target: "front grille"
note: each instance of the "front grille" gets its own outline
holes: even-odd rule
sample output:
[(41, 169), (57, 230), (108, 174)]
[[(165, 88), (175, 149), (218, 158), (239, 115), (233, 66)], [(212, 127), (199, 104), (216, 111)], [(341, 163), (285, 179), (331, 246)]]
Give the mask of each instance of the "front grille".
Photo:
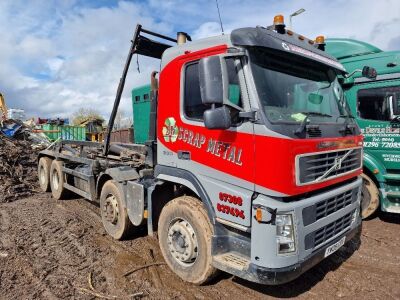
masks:
[(326, 180), (337, 177), (344, 174), (358, 169), (361, 167), (362, 157), (362, 152), (361, 148), (356, 148), (354, 149), (349, 149), (336, 151), (332, 151), (315, 154), (300, 156), (298, 158), (297, 169), (297, 183), (301, 185), (325, 181)]
[(305, 240), (305, 248), (306, 250), (310, 249), (315, 248), (322, 244), (326, 241), (334, 237), (348, 228), (351, 224), (352, 215), (354, 211), (352, 211), (344, 216), (329, 224), (313, 232), (306, 235)]
[(320, 201), (313, 205), (307, 207), (302, 210), (303, 222), (304, 226), (309, 225), (317, 221), (322, 218), (326, 217), (337, 211), (346, 207), (357, 200), (357, 195), (358, 189), (353, 189), (355, 190), (350, 190), (330, 198)]

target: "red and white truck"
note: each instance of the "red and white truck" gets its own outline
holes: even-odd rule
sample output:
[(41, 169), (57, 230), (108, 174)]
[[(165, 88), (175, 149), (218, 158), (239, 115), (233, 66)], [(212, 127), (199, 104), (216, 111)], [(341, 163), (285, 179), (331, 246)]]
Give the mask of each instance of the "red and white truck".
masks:
[(62, 199), (70, 191), (99, 203), (105, 230), (116, 239), (121, 239), (138, 226), (147, 225), (149, 235), (157, 231), (161, 250), (167, 264), (182, 279), (195, 284), (205, 283), (220, 270), (251, 281), (266, 284), (281, 284), (294, 279), (354, 238), (358, 238), (361, 229), (360, 198), (362, 163), (362, 136), (347, 107), (338, 78), (346, 72), (341, 64), (323, 51), (323, 41), (319, 38), (316, 42), (285, 28), (282, 16), (276, 16), (273, 26), (237, 29), (228, 34), (189, 42), (187, 34), (180, 32), (176, 40), (137, 26), (118, 90), (108, 130), (112, 129), (132, 55), (137, 54), (161, 59), (158, 80), (155, 72), (151, 75), (149, 127), (149, 140), (144, 144), (109, 144), (109, 134), (104, 143), (61, 141), (39, 154), (39, 177), (42, 190), (51, 191), (55, 199)]

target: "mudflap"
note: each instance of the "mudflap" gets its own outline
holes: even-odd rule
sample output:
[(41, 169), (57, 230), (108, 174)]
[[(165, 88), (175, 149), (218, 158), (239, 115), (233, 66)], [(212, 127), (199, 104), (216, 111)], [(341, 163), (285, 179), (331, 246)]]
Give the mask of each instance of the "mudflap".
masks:
[(135, 181), (127, 181), (126, 187), (126, 207), (129, 218), (133, 225), (137, 226), (141, 225), (144, 219), (145, 195), (145, 190), (143, 185)]

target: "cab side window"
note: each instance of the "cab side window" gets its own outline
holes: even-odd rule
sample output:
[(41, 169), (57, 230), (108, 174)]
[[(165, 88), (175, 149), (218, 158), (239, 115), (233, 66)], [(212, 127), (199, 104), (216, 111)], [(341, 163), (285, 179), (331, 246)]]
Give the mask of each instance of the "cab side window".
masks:
[[(200, 121), (203, 120), (204, 111), (211, 108), (211, 105), (203, 105), (201, 98), (199, 76), (198, 66), (198, 62), (194, 62), (186, 66), (185, 70), (184, 97), (184, 112), (187, 118)], [(237, 106), (242, 107), (242, 98), (240, 89), (238, 73), (234, 63), (234, 59), (229, 57), (226, 61), (228, 73), (228, 79), (229, 83), (228, 96), (230, 101)], [(235, 114), (234, 112), (231, 114)]]
[(358, 101), (357, 102), (358, 114), (360, 118), (365, 119), (383, 121), (390, 121), (392, 112), (397, 112), (396, 107), (391, 107), (400, 101), (400, 87), (387, 87), (385, 88), (380, 88), (359, 90), (357, 96)]
[(228, 99), (234, 104), (240, 107), (242, 107), (242, 100), (239, 81), (238, 71), (235, 65), (235, 61), (234, 58), (229, 58), (225, 60), (227, 61), (226, 62), (228, 74), (229, 89), (228, 92)]
[(186, 67), (185, 73), (184, 96), (184, 111), (186, 116), (190, 119), (199, 120), (203, 120), (203, 114), (205, 110), (209, 109), (209, 106), (202, 103), (201, 95), (200, 90), (199, 73), (198, 68), (198, 62), (190, 64)]

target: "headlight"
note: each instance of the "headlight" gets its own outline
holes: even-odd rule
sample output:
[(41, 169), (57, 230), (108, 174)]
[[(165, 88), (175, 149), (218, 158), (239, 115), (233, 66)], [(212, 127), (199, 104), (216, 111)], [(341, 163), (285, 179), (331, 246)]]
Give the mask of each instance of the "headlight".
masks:
[(276, 217), (276, 236), (278, 248), (278, 254), (284, 254), (291, 253), (296, 251), (296, 247), (294, 233), (294, 229), (292, 215), (288, 214), (278, 214)]

